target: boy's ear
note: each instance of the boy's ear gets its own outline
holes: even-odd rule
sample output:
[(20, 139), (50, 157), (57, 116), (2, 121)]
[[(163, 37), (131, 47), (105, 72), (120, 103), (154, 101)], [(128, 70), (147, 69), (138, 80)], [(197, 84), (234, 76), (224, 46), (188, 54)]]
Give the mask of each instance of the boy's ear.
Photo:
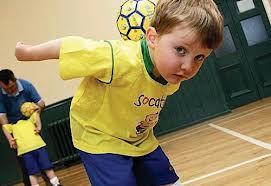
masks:
[(158, 35), (155, 28), (153, 27), (148, 27), (146, 31), (146, 35), (145, 35), (147, 43), (149, 47), (154, 47), (156, 43), (156, 41), (158, 37)]

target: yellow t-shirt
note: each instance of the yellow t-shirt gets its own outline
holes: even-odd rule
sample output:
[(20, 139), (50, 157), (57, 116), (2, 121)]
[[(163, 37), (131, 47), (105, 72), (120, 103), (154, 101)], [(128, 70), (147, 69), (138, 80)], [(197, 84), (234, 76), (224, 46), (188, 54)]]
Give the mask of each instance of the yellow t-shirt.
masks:
[(35, 125), (36, 119), (36, 113), (35, 113), (27, 120), (20, 120), (15, 124), (6, 124), (2, 126), (8, 131), (8, 132), (13, 134), (14, 139), (16, 139), (17, 147), (17, 155), (19, 156), (23, 154), (37, 149), (45, 146), (46, 145), (44, 141), (42, 139), (40, 135), (34, 133), (36, 132), (34, 131), (36, 127)]
[(60, 74), (63, 79), (68, 79), (84, 77), (72, 100), (70, 111), (71, 130), (74, 146), (83, 151), (91, 153), (112, 153), (133, 156), (140, 156), (148, 154), (158, 147), (158, 142), (153, 133), (153, 128), (158, 120), (159, 114), (165, 102), (167, 95), (173, 94), (179, 87), (179, 85), (161, 84), (151, 78), (147, 71), (145, 66), (140, 42), (126, 41), (96, 41), (85, 39), (78, 37), (67, 37), (62, 39), (60, 54)]

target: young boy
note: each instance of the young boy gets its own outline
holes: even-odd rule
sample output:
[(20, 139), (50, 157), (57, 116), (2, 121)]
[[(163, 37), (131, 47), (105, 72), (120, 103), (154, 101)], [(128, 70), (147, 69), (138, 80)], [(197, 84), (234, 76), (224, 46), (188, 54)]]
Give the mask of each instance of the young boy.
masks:
[(38, 61), (50, 59), (60, 59), (60, 76), (65, 79), (84, 77), (73, 99), (70, 110), (70, 117), (72, 136), (74, 145), (77, 149), (85, 167), (91, 183), (94, 186), (108, 185), (113, 186), (141, 186), (180, 185), (179, 179), (166, 156), (159, 145), (153, 133), (153, 128), (157, 122), (167, 96), (173, 94), (179, 87), (181, 82), (192, 78), (198, 71), (203, 63), (204, 59), (208, 57), (213, 50), (219, 46), (223, 38), (223, 19), (213, 0), (161, 0), (157, 2), (156, 11), (150, 26), (146, 32), (146, 39), (137, 42), (129, 41), (97, 41), (75, 37), (67, 37), (32, 46), (17, 42), (15, 54), (19, 61)]
[(56, 186), (60, 185), (59, 181), (54, 172), (52, 168), (53, 167), (48, 157), (45, 147), (45, 143), (39, 134), (41, 130), (41, 122), (39, 113), (34, 111), (38, 108), (34, 103), (29, 102), (25, 102), (21, 107), (21, 111), (24, 116), (30, 119), (24, 120), (20, 120), (15, 124), (4, 124), (3, 126), (9, 133), (13, 134), (14, 139), (16, 140), (17, 146), (17, 155), (22, 157), (28, 173), (31, 185), (34, 186), (38, 186), (38, 180), (36, 174), (43, 170), (44, 170), (49, 179), (52, 186)]

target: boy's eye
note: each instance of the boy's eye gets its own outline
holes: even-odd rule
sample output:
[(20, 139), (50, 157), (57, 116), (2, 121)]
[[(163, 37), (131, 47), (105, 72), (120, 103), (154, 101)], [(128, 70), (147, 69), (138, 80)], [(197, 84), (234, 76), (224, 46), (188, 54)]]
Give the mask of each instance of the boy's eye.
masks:
[(177, 47), (176, 50), (178, 54), (183, 55), (186, 53), (186, 49), (182, 47)]
[(205, 56), (203, 55), (199, 55), (195, 57), (195, 61), (199, 62), (203, 62), (205, 60)]

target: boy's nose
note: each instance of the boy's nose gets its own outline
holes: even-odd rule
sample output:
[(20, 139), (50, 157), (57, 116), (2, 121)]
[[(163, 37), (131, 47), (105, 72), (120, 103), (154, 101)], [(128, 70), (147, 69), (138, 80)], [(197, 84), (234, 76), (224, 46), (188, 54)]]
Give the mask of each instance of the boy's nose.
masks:
[(185, 71), (186, 74), (192, 72), (194, 67), (194, 60), (189, 58), (190, 59), (188, 59), (182, 63), (181, 68), (184, 72)]

